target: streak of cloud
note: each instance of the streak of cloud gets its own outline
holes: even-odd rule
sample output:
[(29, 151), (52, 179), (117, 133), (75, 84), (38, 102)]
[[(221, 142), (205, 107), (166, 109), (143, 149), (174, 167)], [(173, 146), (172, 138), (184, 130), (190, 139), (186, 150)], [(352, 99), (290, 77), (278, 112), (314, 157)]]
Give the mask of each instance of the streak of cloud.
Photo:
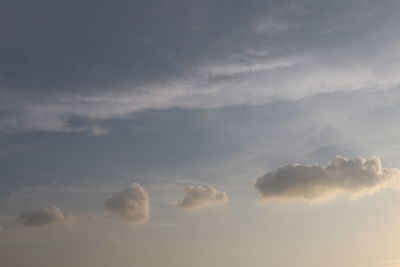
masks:
[[(228, 1), (224, 4), (215, 2), (196, 3), (177, 1), (149, 5), (142, 2), (125, 2), (115, 6), (116, 17), (111, 16), (94, 18), (93, 26), (106, 24), (111, 28), (92, 26), (90, 39), (82, 26), (90, 14), (74, 12), (81, 9), (72, 2), (60, 10), (52, 1), (44, 1), (55, 10), (53, 22), (44, 24), (28, 20), (22, 16), (21, 7), (9, 9), (12, 20), (3, 25), (11, 25), (13, 34), (4, 36), (4, 59), (0, 64), (2, 85), (0, 89), (0, 131), (13, 133), (23, 131), (86, 132), (92, 135), (105, 135), (109, 130), (100, 126), (102, 120), (128, 117), (134, 113), (150, 109), (166, 109), (174, 107), (194, 109), (203, 109), (236, 105), (255, 105), (271, 103), (276, 100), (296, 100), (326, 92), (347, 91), (367, 88), (376, 90), (394, 87), (400, 83), (398, 73), (400, 69), (398, 50), (400, 41), (397, 28), (400, 5), (394, 1), (377, 2), (368, 0), (362, 7), (355, 1), (334, 1), (326, 5), (316, 1), (252, 2), (246, 4)], [(27, 6), (25, 11), (35, 13), (37, 17), (46, 17), (44, 10), (34, 6)], [(55, 26), (66, 28), (54, 42), (43, 42), (52, 39)], [(67, 48), (64, 40), (74, 40), (81, 45)], [(101, 1), (98, 5), (98, 10), (108, 10), (108, 6)], [(36, 41), (34, 32), (44, 33), (44, 37)], [(154, 26), (145, 31), (139, 24)], [(30, 47), (23, 53), (19, 50), (22, 46)], [(83, 122), (77, 126), (73, 122), (77, 118)], [(154, 12), (160, 15), (154, 17), (145, 15)], [(104, 45), (93, 48), (93, 42)], [(207, 39), (210, 45), (200, 45)], [(159, 12), (167, 8), (171, 13)], [(52, 54), (58, 50), (62, 54)], [(192, 14), (187, 17), (179, 14)], [(230, 6), (228, 14), (226, 5)], [(20, 27), (26, 24), (30, 27)]]

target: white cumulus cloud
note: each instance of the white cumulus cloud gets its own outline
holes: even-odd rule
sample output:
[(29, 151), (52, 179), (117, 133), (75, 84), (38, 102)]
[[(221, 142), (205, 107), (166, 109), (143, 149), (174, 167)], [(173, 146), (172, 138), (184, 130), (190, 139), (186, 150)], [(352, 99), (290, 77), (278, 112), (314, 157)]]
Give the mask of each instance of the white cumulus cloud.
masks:
[(182, 200), (178, 201), (178, 205), (182, 208), (187, 211), (197, 211), (207, 207), (214, 206), (218, 206), (226, 204), (229, 200), (227, 193), (220, 191), (213, 187), (209, 186), (190, 186), (185, 188), (185, 194)]
[(104, 208), (111, 213), (123, 219), (125, 222), (135, 224), (143, 224), (147, 223), (150, 219), (150, 199), (148, 193), (137, 183), (133, 183), (121, 191), (115, 194), (110, 198), (106, 200), (104, 204)]
[(382, 167), (382, 163), (379, 157), (373, 157), (369, 159), (360, 158), (350, 159), (340, 156), (336, 156), (333, 160), (329, 161), (328, 165), (324, 167), (318, 165), (308, 166), (299, 165), (299, 164), (286, 165), (273, 172), (269, 172), (257, 179), (254, 185), (256, 189), (261, 195), (264, 200), (298, 200), (315, 201), (331, 199), (342, 193), (347, 193), (354, 198), (364, 195), (375, 193), (385, 188), (397, 189), (400, 176), (400, 169)]

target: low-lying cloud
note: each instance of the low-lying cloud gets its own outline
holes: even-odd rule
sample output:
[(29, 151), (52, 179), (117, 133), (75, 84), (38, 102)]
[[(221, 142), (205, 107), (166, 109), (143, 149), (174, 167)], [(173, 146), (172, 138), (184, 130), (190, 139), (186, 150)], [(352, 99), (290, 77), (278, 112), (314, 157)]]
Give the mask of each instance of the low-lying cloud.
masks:
[(24, 212), (17, 217), (16, 221), (21, 223), (27, 226), (38, 227), (44, 227), (54, 225), (73, 225), (87, 217), (85, 216), (73, 216), (71, 215), (65, 216), (61, 209), (57, 207), (50, 207), (48, 208), (44, 208), (32, 211)]
[(312, 202), (322, 200), (331, 199), (342, 193), (347, 193), (354, 198), (365, 195), (375, 193), (385, 188), (390, 188), (394, 189), (398, 188), (398, 183), (400, 176), (400, 170), (392, 168), (384, 168), (379, 157), (373, 157), (369, 159), (360, 158), (350, 159), (340, 156), (336, 156), (333, 160), (329, 161), (327, 166), (323, 167), (318, 165), (309, 166), (305, 166), (297, 164), (283, 166), (274, 172), (270, 172), (257, 179), (254, 185), (256, 189), (261, 195), (263, 200), (303, 200)]
[(227, 193), (220, 191), (213, 187), (209, 186), (190, 186), (185, 188), (185, 194), (182, 200), (178, 201), (178, 205), (182, 208), (187, 211), (197, 211), (207, 207), (225, 205), (229, 200)]
[(150, 199), (146, 191), (137, 183), (133, 183), (121, 191), (115, 194), (110, 198), (106, 200), (104, 204), (104, 208), (111, 213), (123, 219), (124, 222), (135, 224), (143, 224), (147, 223), (150, 219)]

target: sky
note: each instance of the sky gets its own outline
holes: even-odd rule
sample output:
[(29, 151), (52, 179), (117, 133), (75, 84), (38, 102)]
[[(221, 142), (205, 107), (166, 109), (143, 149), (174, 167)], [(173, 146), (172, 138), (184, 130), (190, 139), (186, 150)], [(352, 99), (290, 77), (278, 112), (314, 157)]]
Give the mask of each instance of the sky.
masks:
[(400, 261), (400, 64), (400, 2), (395, 0), (253, 0), (249, 1), (229, 0), (117, 0), (113, 1), (65, 0), (0, 0), (0, 265), (12, 267), (133, 267), (243, 267), (400, 267)]

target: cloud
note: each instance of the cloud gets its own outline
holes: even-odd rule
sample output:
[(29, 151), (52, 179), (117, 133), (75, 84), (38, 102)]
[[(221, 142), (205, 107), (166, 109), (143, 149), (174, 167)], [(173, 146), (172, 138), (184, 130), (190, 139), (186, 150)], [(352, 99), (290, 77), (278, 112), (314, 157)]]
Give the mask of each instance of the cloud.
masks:
[(223, 205), (227, 203), (229, 199), (227, 193), (219, 191), (215, 188), (210, 186), (190, 186), (185, 188), (185, 194), (182, 200), (178, 201), (178, 205), (182, 208), (187, 211), (197, 211), (207, 207)]
[(150, 199), (146, 191), (137, 183), (133, 183), (121, 191), (115, 194), (110, 198), (106, 200), (104, 204), (104, 208), (112, 214), (118, 216), (128, 223), (137, 224), (143, 224), (147, 223), (150, 219)]
[[(228, 12), (225, 4), (207, 1), (193, 5), (190, 1), (184, 4), (177, 2), (166, 4), (162, 1), (150, 6), (134, 1), (127, 1), (117, 7), (114, 16), (95, 18), (90, 29), (81, 29), (89, 14), (79, 13), (76, 4), (70, 2), (65, 9), (54, 9), (56, 15), (45, 25), (27, 20), (21, 15), (20, 6), (10, 10), (12, 35), (3, 38), (7, 49), (7, 60), (0, 61), (0, 132), (11, 132), (30, 131), (87, 132), (92, 135), (107, 134), (107, 129), (101, 127), (101, 121), (129, 116), (133, 113), (151, 109), (220, 107), (234, 105), (254, 105), (270, 103), (278, 99), (295, 100), (321, 93), (371, 88), (378, 89), (394, 87), (400, 84), (399, 72), (400, 68), (398, 27), (399, 3), (392, 1), (378, 2), (369, 0), (361, 7), (357, 1), (332, 1), (328, 5), (313, 1), (284, 1), (278, 3), (269, 1), (246, 3), (230, 3)], [(66, 27), (57, 40), (52, 38), (54, 27)], [(27, 7), (39, 17), (47, 17), (39, 7)], [(77, 47), (66, 47), (64, 40), (75, 40), (79, 40)], [(76, 117), (85, 121), (77, 126), (71, 123)], [(36, 40), (31, 32), (39, 32), (43, 38)], [(97, 9), (107, 11), (109, 6), (100, 4)], [(151, 30), (135, 26), (152, 24)], [(22, 53), (20, 49), (25, 46), (30, 48)], [(93, 43), (104, 44), (93, 49)], [(207, 39), (210, 45), (201, 45)], [(109, 28), (95, 26), (107, 24)], [(191, 14), (182, 18), (181, 13)], [(149, 17), (145, 14), (159, 14)], [(26, 24), (30, 27), (20, 27)]]
[(293, 67), (297, 65), (302, 63), (306, 59), (300, 58), (278, 58), (276, 59), (272, 59), (268, 61), (263, 61), (259, 62), (252, 60), (247, 60), (250, 62), (231, 62), (216, 64), (205, 66), (199, 69), (199, 72), (205, 75), (216, 78), (221, 77), (232, 77), (236, 75), (243, 75), (260, 72), (280, 70), (281, 69)]
[(294, 200), (317, 201), (335, 198), (338, 194), (347, 193), (355, 198), (363, 195), (376, 193), (384, 188), (388, 188), (397, 189), (400, 173), (400, 169), (388, 168), (382, 167), (381, 160), (377, 157), (373, 157), (369, 159), (360, 158), (350, 159), (337, 155), (334, 159), (328, 162), (328, 166), (324, 167), (318, 165), (308, 166), (298, 165), (300, 164), (285, 165), (274, 172), (270, 172), (257, 179), (254, 185), (256, 189), (261, 195), (263, 200)]
[(44, 227), (54, 225), (73, 225), (77, 223), (81, 220), (86, 218), (86, 215), (80, 216), (73, 216), (71, 215), (65, 216), (63, 212), (57, 207), (48, 207), (50, 208), (45, 208), (27, 212), (22, 213), (17, 217), (16, 221), (28, 226), (37, 227)]

